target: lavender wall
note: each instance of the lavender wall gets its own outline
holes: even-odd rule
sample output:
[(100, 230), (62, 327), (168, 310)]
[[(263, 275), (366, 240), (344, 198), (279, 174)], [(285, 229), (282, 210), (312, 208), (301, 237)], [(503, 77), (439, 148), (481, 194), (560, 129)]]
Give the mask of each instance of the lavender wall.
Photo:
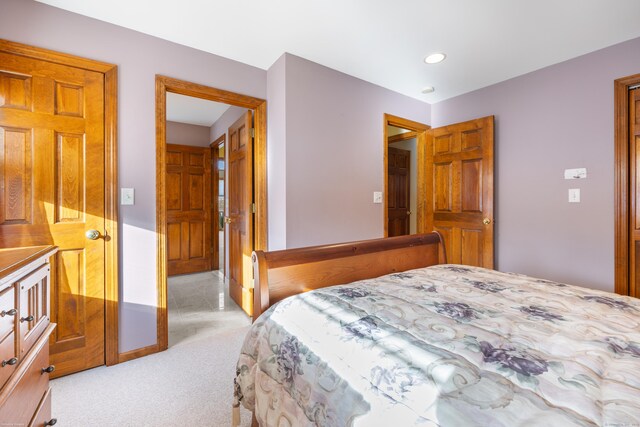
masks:
[(244, 114), (248, 109), (235, 106), (230, 106), (216, 122), (211, 126), (209, 130), (209, 134), (210, 142), (212, 142), (222, 135), (223, 133), (227, 133), (228, 128)]
[(270, 67), (267, 73), (267, 97), (268, 101), (267, 108), (267, 178), (269, 189), (268, 220), (269, 250), (275, 250), (285, 249), (287, 245), (286, 237), (287, 209), (286, 178), (286, 161), (287, 157), (286, 148), (286, 60), (288, 55), (284, 54)]
[(210, 54), (28, 0), (0, 0), (0, 37), (6, 39), (116, 64), (119, 68), (118, 80), (119, 126), (118, 132), (119, 186), (136, 188), (136, 205), (120, 208), (121, 234), (121, 279), (120, 352), (156, 344), (156, 301), (155, 168), (155, 75), (160, 74), (261, 98), (266, 98), (266, 71)]
[[(496, 115), (495, 141), (496, 145), (496, 247), (497, 266), (500, 270), (513, 271), (609, 291), (614, 290), (614, 216), (613, 212), (614, 162), (613, 81), (617, 78), (640, 72), (640, 39), (635, 39), (467, 94), (432, 105), (432, 120), (434, 127), (488, 115)], [(583, 180), (563, 180), (563, 169), (586, 166), (589, 178)], [(581, 188), (582, 204), (568, 204), (568, 188)]]
[(373, 204), (373, 191), (383, 191), (383, 114), (387, 113), (424, 123), (430, 123), (430, 105), (290, 54), (286, 54), (286, 241), (289, 248), (302, 246), (381, 237), (384, 231), (382, 204)]
[(170, 121), (166, 121), (166, 139), (167, 143), (204, 147), (208, 147), (211, 141), (209, 135), (210, 131), (210, 127)]

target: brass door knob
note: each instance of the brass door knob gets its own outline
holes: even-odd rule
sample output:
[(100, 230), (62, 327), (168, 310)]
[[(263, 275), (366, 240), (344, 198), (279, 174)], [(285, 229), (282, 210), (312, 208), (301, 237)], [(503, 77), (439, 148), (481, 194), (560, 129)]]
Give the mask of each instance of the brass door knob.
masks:
[(232, 223), (232, 218), (230, 217), (225, 217), (224, 220), (225, 223), (228, 224)]
[(491, 222), (492, 221), (488, 218), (484, 218), (483, 220), (483, 224), (485, 225), (489, 225)]
[(407, 213), (407, 215), (411, 215), (411, 211), (407, 211), (406, 215)]
[(100, 233), (98, 230), (92, 229), (91, 230), (87, 230), (85, 233), (86, 238), (90, 240), (96, 240), (100, 237)]

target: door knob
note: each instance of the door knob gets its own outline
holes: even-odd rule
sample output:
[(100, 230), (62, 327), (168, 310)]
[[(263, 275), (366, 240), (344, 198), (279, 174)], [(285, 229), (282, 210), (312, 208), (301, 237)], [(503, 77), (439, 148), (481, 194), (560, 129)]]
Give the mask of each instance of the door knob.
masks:
[(225, 217), (224, 220), (225, 223), (228, 224), (232, 223), (232, 218), (230, 217)]
[(484, 218), (483, 220), (483, 224), (488, 225), (492, 222), (491, 221), (489, 218)]
[(100, 233), (98, 230), (92, 229), (91, 230), (87, 230), (85, 233), (86, 238), (90, 240), (96, 240), (100, 237)]
[(411, 211), (407, 211), (406, 215), (407, 213), (407, 215), (411, 215)]

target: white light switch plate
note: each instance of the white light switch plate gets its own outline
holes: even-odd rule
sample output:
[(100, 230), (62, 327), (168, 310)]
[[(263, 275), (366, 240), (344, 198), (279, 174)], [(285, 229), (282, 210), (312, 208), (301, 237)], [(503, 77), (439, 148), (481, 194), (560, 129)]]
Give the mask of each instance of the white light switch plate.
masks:
[(569, 193), (568, 201), (571, 203), (580, 203), (580, 189), (569, 189), (568, 193)]
[(373, 203), (377, 204), (381, 204), (382, 202), (382, 192), (376, 191), (374, 191), (373, 194)]
[(587, 178), (587, 169), (585, 168), (577, 168), (575, 169), (565, 169), (564, 174), (564, 178), (567, 179), (582, 179)]
[(134, 188), (121, 188), (121, 205), (134, 205)]

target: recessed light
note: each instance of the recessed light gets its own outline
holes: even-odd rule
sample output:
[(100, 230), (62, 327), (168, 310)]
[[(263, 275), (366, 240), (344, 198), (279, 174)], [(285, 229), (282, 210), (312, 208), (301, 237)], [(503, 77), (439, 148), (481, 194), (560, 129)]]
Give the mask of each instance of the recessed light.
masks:
[(423, 88), (422, 93), (425, 94), (433, 93), (435, 90), (435, 88), (431, 86), (426, 86), (428, 87)]
[(447, 56), (443, 53), (434, 53), (427, 56), (424, 61), (429, 64), (434, 64), (442, 62), (446, 57)]

